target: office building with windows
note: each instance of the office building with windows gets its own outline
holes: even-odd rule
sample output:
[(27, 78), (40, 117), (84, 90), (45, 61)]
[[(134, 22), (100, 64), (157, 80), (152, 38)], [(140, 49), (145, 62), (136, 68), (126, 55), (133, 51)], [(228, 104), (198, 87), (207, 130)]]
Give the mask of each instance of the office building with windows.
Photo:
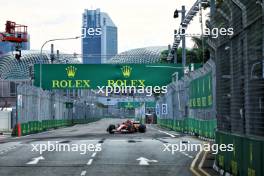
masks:
[(82, 45), (83, 63), (86, 64), (98, 64), (105, 63), (111, 58), (116, 55), (118, 51), (117, 46), (118, 48), (118, 42), (117, 40), (118, 36), (117, 32), (117, 28), (107, 13), (101, 12), (100, 9), (92, 10), (90, 10), (86, 9), (82, 17)]

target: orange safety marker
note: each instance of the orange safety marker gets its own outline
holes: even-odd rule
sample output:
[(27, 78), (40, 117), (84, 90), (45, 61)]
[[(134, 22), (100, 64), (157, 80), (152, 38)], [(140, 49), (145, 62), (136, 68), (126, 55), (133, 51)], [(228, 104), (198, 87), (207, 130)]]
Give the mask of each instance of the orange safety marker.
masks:
[(17, 125), (17, 132), (19, 138), (21, 135), (21, 124), (19, 122)]

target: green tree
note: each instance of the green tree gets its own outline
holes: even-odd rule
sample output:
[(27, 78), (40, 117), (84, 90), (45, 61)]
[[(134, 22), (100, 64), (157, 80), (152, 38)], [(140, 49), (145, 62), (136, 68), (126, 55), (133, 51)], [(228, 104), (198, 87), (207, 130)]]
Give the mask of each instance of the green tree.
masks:
[(192, 37), (192, 41), (194, 42), (194, 46), (192, 50), (195, 52), (198, 58), (196, 61), (196, 62), (198, 61), (199, 63), (203, 63), (207, 62), (210, 58), (209, 46), (207, 40), (208, 42), (208, 37)]
[[(186, 49), (186, 62), (187, 64), (192, 63), (204, 63), (208, 61), (210, 57), (209, 46), (207, 42), (208, 38), (206, 37), (205, 36), (202, 41), (202, 38), (203, 37), (192, 37), (192, 42), (193, 40), (194, 44), (193, 48), (189, 49)], [(168, 50), (165, 50), (161, 52), (160, 61), (160, 63), (173, 63), (174, 59), (174, 58), (170, 61), (167, 60), (169, 52)], [(182, 63), (182, 48), (178, 48), (177, 51), (177, 63)]]

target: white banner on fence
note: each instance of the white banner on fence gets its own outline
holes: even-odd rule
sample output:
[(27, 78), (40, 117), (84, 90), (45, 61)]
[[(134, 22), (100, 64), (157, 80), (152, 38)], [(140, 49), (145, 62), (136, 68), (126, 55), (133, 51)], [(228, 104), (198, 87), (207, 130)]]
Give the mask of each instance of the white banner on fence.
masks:
[(167, 110), (168, 107), (167, 104), (162, 104), (162, 115), (167, 115), (168, 111), (167, 113), (168, 108)]

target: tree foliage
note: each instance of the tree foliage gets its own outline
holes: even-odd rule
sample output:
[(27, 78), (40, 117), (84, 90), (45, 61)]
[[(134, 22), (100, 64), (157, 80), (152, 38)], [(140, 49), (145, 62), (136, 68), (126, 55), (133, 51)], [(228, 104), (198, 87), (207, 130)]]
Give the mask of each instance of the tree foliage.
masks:
[[(204, 37), (202, 41), (202, 37), (192, 37), (194, 44), (193, 48), (189, 49), (186, 49), (186, 62), (187, 64), (192, 63), (204, 63), (209, 60), (210, 57), (209, 46), (207, 42), (207, 37)], [(174, 58), (170, 61), (167, 60), (169, 52), (168, 50), (165, 50), (161, 52), (161, 56), (160, 57), (161, 63), (173, 63)], [(178, 48), (177, 51), (177, 63), (182, 63), (182, 48)], [(204, 53), (203, 51), (204, 49)]]

